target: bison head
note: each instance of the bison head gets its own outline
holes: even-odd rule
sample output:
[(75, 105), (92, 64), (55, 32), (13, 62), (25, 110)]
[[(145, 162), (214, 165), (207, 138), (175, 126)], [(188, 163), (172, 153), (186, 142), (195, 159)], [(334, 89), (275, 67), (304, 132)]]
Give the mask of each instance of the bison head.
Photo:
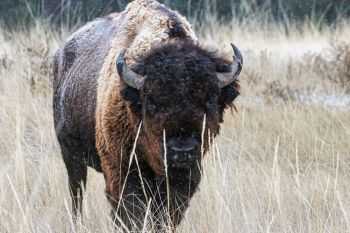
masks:
[[(233, 106), (232, 102), (239, 94), (236, 78), (242, 69), (243, 58), (240, 52), (233, 44), (232, 47), (234, 52), (233, 63), (219, 56), (214, 52), (210, 52), (193, 43), (186, 43), (170, 43), (154, 49), (139, 59), (133, 67), (129, 68), (126, 63), (124, 56), (125, 50), (119, 54), (117, 60), (117, 70), (125, 85), (121, 92), (123, 98), (129, 102), (133, 113), (142, 123), (138, 146), (142, 148), (146, 161), (157, 171), (163, 170), (164, 153), (168, 162), (168, 166), (181, 169), (187, 169), (200, 163), (201, 154), (207, 150), (211, 140), (219, 131), (219, 123), (223, 121), (223, 111), (228, 106)], [(166, 142), (164, 147), (164, 138)]]

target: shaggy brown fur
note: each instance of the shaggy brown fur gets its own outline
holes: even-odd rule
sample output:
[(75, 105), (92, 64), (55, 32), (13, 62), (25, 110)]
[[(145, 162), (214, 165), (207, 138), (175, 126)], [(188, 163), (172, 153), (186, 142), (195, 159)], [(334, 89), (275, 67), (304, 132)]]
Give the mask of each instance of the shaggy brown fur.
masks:
[[(81, 183), (85, 186), (87, 165), (103, 172), (106, 182), (106, 193), (114, 211), (122, 219), (129, 229), (141, 227), (145, 213), (143, 207), (152, 196), (152, 214), (157, 224), (164, 220), (165, 210), (170, 212), (171, 222), (175, 227), (181, 220), (184, 212), (200, 181), (200, 156), (196, 158), (197, 163), (185, 168), (176, 166), (168, 161), (169, 190), (167, 190), (165, 175), (163, 133), (166, 133), (166, 140), (174, 138), (191, 138), (204, 146), (204, 154), (210, 143), (209, 139), (218, 134), (223, 117), (223, 112), (239, 94), (237, 81), (221, 89), (216, 76), (216, 72), (227, 72), (229, 61), (200, 47), (194, 34), (186, 20), (179, 15), (153, 0), (136, 0), (128, 5), (125, 11), (91, 22), (70, 37), (56, 53), (54, 68), (54, 113), (56, 133), (61, 147), (62, 155), (68, 171), (70, 188), (73, 199), (73, 209), (76, 214), (82, 198)], [(147, 77), (141, 91), (128, 86), (119, 78), (115, 63), (117, 54), (126, 49), (126, 63), (137, 73)], [(131, 154), (140, 123), (142, 123), (136, 145), (136, 157), (131, 161)], [(204, 115), (206, 117), (203, 142), (201, 137)]]

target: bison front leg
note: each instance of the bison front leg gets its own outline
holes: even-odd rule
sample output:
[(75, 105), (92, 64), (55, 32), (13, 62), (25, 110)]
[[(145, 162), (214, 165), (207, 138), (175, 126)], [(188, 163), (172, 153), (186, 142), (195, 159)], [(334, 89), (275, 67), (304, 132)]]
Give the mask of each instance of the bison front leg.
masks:
[(142, 230), (147, 207), (147, 201), (138, 176), (132, 173), (124, 179), (119, 176), (114, 175), (112, 180), (106, 177), (107, 183), (106, 192), (107, 198), (112, 205), (113, 209), (112, 212), (112, 216), (114, 219), (116, 225), (120, 227), (125, 227), (129, 230)]

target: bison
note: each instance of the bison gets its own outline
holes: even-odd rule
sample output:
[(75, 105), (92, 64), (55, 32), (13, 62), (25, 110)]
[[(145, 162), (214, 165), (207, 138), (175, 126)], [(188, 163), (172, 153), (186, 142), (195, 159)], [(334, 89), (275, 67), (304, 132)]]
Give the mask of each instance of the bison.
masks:
[(200, 182), (202, 157), (207, 152), (212, 139), (219, 133), (225, 108), (234, 108), (233, 101), (239, 94), (238, 76), (242, 68), (242, 56), (238, 48), (233, 45), (233, 62), (217, 52), (201, 47), (188, 22), (180, 15), (154, 0), (136, 0), (128, 5), (122, 13), (115, 13), (88, 23), (72, 35), (57, 51), (54, 59), (53, 104), (55, 129), (64, 162), (67, 169), (74, 216), (78, 214), (81, 208), (88, 166), (103, 173), (106, 183), (105, 193), (112, 206), (112, 213), (117, 223), (129, 229), (139, 229), (143, 224), (147, 207), (153, 224), (156, 228), (165, 223), (174, 227), (179, 224), (188, 205)]

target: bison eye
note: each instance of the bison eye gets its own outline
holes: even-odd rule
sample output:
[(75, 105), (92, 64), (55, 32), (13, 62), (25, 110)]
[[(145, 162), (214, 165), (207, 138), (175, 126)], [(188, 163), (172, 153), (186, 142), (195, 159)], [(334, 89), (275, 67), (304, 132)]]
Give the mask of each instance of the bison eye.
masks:
[(213, 98), (209, 99), (206, 103), (206, 107), (208, 110), (213, 109), (217, 106), (217, 100), (216, 98)]
[(214, 100), (210, 100), (207, 102), (207, 106), (210, 106), (215, 105), (216, 102)]
[(157, 108), (152, 98), (148, 96), (146, 96), (145, 99), (146, 108), (148, 112), (152, 115), (153, 115), (157, 112)]

